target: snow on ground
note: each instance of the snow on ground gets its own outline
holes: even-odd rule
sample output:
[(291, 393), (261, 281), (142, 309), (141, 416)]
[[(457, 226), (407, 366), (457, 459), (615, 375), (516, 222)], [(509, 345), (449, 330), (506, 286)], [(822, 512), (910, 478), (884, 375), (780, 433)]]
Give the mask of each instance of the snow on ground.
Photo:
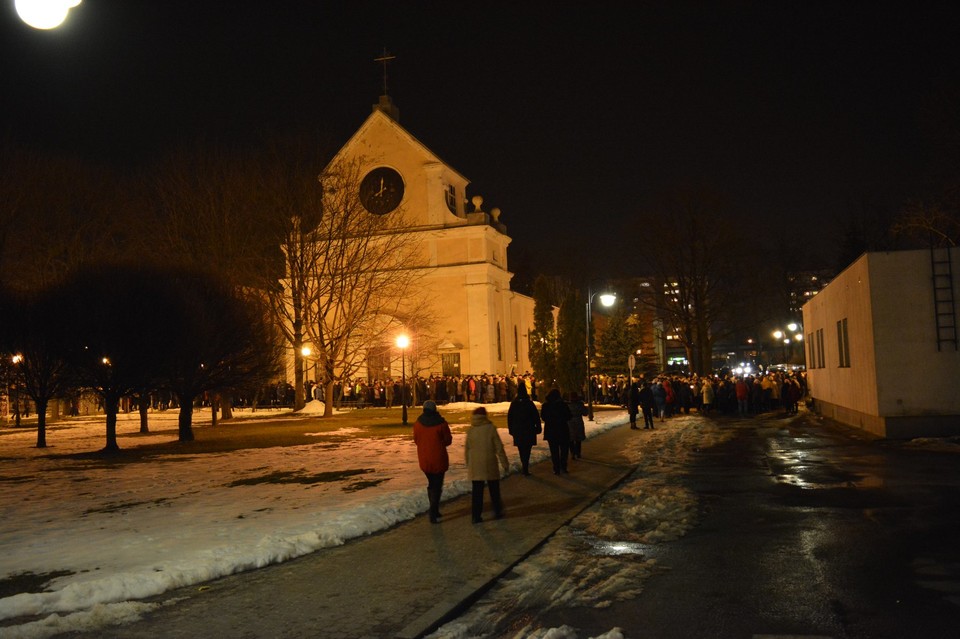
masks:
[[(0, 431), (0, 483), (3, 487), (0, 522), (0, 585), (23, 582), (24, 576), (36, 575), (39, 587), (0, 597), (0, 637), (42, 638), (73, 629), (94, 629), (104, 624), (135, 619), (148, 607), (138, 601), (186, 585), (200, 583), (243, 570), (284, 561), (389, 527), (427, 511), (424, 481), (410, 437), (352, 438), (347, 431), (316, 433), (316, 444), (191, 455), (156, 455), (147, 461), (117, 463), (89, 453), (103, 448), (103, 417), (48, 426), (47, 449), (35, 449), (36, 431), (32, 428)], [(118, 442), (123, 449), (176, 439), (176, 411), (150, 413), (151, 434), (140, 434), (137, 414), (119, 416)], [(463, 435), (456, 431), (450, 451), (451, 467), (445, 482), (445, 500), (469, 492), (463, 461)], [(588, 438), (626, 422), (625, 411), (603, 411), (588, 426)], [(238, 412), (237, 419), (268, 419), (279, 411)], [(532, 462), (549, 457), (549, 450), (542, 443), (533, 450)], [(490, 412), (506, 412), (508, 404), (485, 405)], [(205, 414), (195, 413), (196, 424), (203, 426)], [(474, 403), (442, 407), (472, 409)], [(331, 481), (316, 481), (328, 472)], [(319, 407), (309, 406), (303, 413), (315, 412)], [(500, 435), (510, 445), (505, 428)], [(514, 455), (514, 473), (520, 464)]]
[[(695, 416), (678, 416), (645, 437), (632, 439), (631, 460), (639, 466), (628, 479), (554, 535), (539, 551), (518, 565), (465, 613), (429, 635), (427, 639), (462, 639), (511, 636), (524, 639), (578, 639), (577, 630), (568, 626), (544, 628), (538, 622), (541, 614), (555, 608), (578, 607), (605, 608), (615, 601), (627, 600), (639, 596), (646, 581), (664, 567), (645, 557), (645, 547), (680, 538), (697, 523), (698, 497), (682, 486), (684, 468), (692, 452), (718, 444), (732, 436), (731, 429), (721, 430), (715, 422)], [(623, 639), (622, 630), (615, 628), (594, 639)], [(527, 622), (520, 630), (507, 631), (515, 626), (518, 619)]]

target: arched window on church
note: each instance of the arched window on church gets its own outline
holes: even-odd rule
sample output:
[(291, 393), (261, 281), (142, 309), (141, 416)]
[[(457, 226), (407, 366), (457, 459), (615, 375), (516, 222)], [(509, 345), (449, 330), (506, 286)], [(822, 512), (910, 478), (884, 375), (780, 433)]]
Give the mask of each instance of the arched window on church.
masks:
[(497, 351), (498, 361), (502, 361), (502, 350), (501, 331), (501, 327), (499, 321), (497, 324)]
[(458, 213), (457, 209), (456, 190), (454, 185), (447, 185), (445, 192), (445, 202), (449, 210), (452, 214), (457, 215)]

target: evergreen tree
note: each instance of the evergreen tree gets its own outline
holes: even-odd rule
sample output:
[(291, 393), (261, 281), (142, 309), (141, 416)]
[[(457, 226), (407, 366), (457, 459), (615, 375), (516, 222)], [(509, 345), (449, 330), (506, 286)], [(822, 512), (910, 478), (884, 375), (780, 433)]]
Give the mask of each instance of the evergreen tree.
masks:
[(630, 355), (635, 353), (642, 343), (639, 325), (636, 318), (632, 315), (630, 306), (625, 303), (619, 303), (614, 306), (613, 311), (605, 328), (596, 338), (596, 363), (595, 372), (610, 375), (619, 375), (628, 373), (628, 360)]
[(549, 279), (540, 274), (534, 284), (534, 328), (530, 336), (530, 359), (539, 388), (548, 389), (557, 378), (557, 346), (552, 289)]
[(585, 314), (585, 302), (578, 291), (572, 290), (565, 298), (560, 307), (558, 316), (557, 381), (560, 388), (565, 394), (575, 390), (584, 396), (586, 373), (585, 346), (586, 335)]

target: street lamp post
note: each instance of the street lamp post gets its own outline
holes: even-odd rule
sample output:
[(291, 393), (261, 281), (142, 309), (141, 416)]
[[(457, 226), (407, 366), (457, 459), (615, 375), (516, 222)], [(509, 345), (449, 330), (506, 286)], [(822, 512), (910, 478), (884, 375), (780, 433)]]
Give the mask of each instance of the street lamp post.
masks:
[(407, 426), (408, 422), (406, 390), (405, 361), (405, 351), (409, 344), (409, 337), (405, 335), (401, 335), (396, 338), (396, 344), (401, 350), (401, 361), (402, 375), (401, 394), (402, 416), (402, 424)]
[[(15, 423), (15, 427), (20, 427), (21, 423), (20, 402), (19, 379), (19, 375), (15, 373), (14, 378), (14, 388), (13, 407)], [(14, 366), (14, 371), (23, 359), (23, 356), (19, 354), (12, 355), (11, 361)]]
[[(794, 350), (794, 342), (803, 342), (802, 326), (794, 322), (790, 322), (787, 326), (789, 333), (779, 329), (775, 330), (772, 334), (775, 339), (781, 342), (782, 356), (785, 365), (793, 360)], [(789, 347), (789, 358), (786, 352)], [(801, 343), (801, 354), (803, 354), (802, 345)]]
[(787, 362), (787, 356), (786, 352), (787, 344), (789, 344), (790, 340), (782, 330), (778, 329), (773, 332), (772, 336), (781, 343), (781, 359), (784, 366)]
[[(591, 361), (592, 363), (591, 342), (592, 304), (593, 298), (599, 293), (592, 291), (588, 284), (588, 289), (586, 305), (586, 348), (587, 372), (586, 389), (588, 401), (588, 421), (594, 421), (592, 394), (593, 396), (591, 373)], [(616, 295), (611, 292), (600, 293), (600, 301), (603, 306), (608, 307), (615, 303), (616, 299)]]

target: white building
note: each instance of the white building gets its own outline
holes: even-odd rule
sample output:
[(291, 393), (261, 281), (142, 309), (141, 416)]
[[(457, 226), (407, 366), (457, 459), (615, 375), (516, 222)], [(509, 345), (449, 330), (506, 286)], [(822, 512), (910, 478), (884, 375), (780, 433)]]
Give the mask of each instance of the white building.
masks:
[(817, 412), (834, 420), (863, 429), (880, 436), (898, 438), (960, 434), (960, 395), (957, 391), (960, 369), (955, 303), (957, 287), (952, 273), (960, 274), (960, 260), (956, 251), (940, 249), (863, 254), (803, 307), (808, 381)]
[[(420, 353), (417, 370), (447, 375), (524, 373), (531, 370), (527, 336), (533, 328), (533, 299), (510, 290), (512, 274), (508, 269), (507, 250), (511, 240), (499, 218), (500, 210), (482, 211), (482, 198), (475, 196), (466, 202), (468, 179), (449, 166), (399, 124), (396, 109), (388, 96), (382, 96), (370, 115), (332, 160), (330, 165), (359, 163), (359, 199), (371, 214), (387, 215), (402, 209), (408, 232), (416, 234), (425, 267), (418, 275), (431, 296), (436, 326), (435, 353)], [(384, 371), (372, 371), (378, 364), (368, 361), (371, 377)]]

